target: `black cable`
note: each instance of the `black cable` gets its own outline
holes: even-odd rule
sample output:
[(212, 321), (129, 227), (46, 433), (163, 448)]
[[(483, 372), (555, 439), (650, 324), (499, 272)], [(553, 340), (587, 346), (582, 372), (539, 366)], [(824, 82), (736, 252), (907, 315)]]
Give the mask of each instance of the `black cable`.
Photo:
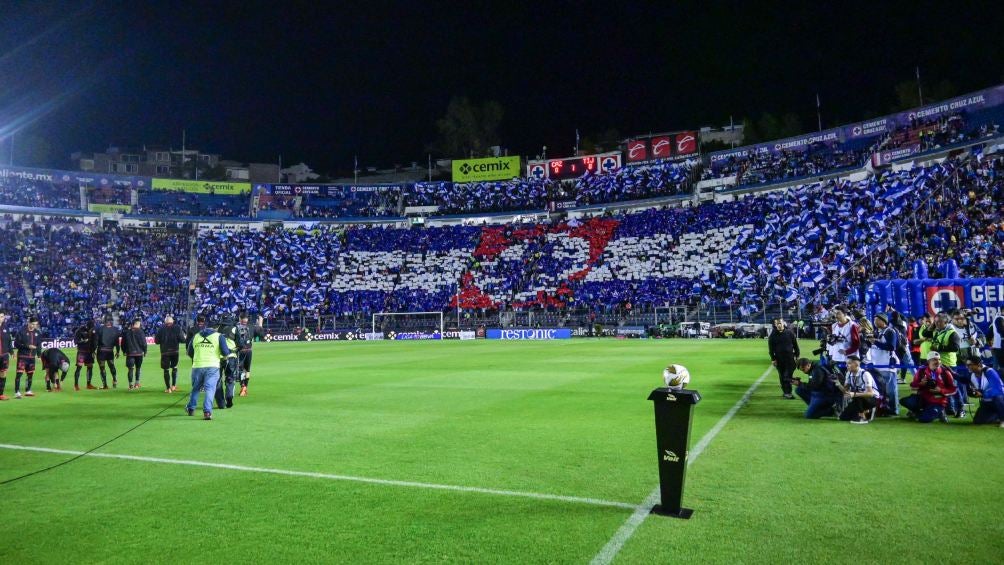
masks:
[(176, 406), (179, 402), (188, 398), (188, 395), (181, 394), (178, 399), (155, 414), (129, 429), (97, 446), (66, 460), (48, 467), (36, 470), (23, 475), (2, 481), (0, 481), (0, 487), (38, 474), (40, 474), (73, 462), (94, 452), (104, 447), (128, 434), (161, 415), (168, 410)]

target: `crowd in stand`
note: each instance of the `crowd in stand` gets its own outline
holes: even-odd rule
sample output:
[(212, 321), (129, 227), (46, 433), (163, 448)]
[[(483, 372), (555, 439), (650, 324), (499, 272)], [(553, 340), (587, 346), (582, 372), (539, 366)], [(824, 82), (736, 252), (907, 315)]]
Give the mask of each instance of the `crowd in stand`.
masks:
[(218, 217), (249, 218), (249, 197), (245, 195), (217, 195), (190, 193), (179, 191), (141, 191), (134, 213), (140, 215), (163, 215), (187, 217)]
[(189, 248), (187, 236), (113, 229), (93, 230), (80, 224), (66, 224), (50, 221), (43, 223), (10, 223), (1, 230), (3, 257), (14, 259), (15, 268), (5, 273), (6, 306), (12, 311), (37, 315), (45, 334), (52, 336), (68, 336), (85, 320), (99, 319), (107, 314), (130, 320), (140, 317), (147, 328), (159, 324), (165, 314), (184, 314), (187, 304)]
[(15, 206), (56, 209), (80, 210), (80, 205), (79, 187), (75, 185), (71, 186), (66, 184), (44, 181), (28, 180), (12, 176), (10, 177), (0, 178), (0, 203)]
[(745, 157), (733, 157), (704, 171), (704, 178), (716, 178), (736, 176), (736, 185), (756, 185), (801, 178), (853, 167), (861, 167), (872, 153), (866, 150), (850, 150), (837, 146), (822, 144), (815, 144), (803, 151), (784, 150), (776, 153), (767, 151), (754, 153)]
[[(811, 304), (846, 299), (862, 302), (864, 284), (875, 279), (910, 277), (917, 259), (927, 262), (936, 278), (945, 259), (953, 259), (964, 277), (1004, 275), (1004, 165), (1001, 158), (976, 155), (910, 170), (884, 172), (867, 180), (816, 183), (727, 202), (507, 226), (455, 226), (415, 229), (373, 227), (223, 232), (198, 237), (199, 276), (194, 306), (215, 312), (249, 310), (272, 319), (386, 311), (440, 311), (453, 307), (482, 311), (586, 309), (601, 312), (703, 302), (739, 306), (741, 315), (753, 314), (765, 303)], [(164, 313), (179, 313), (185, 306), (189, 260), (187, 237), (47, 223), (6, 227), (2, 255), (20, 265), (16, 278), (5, 272), (5, 304), (19, 301), (38, 310), (45, 327), (62, 332), (82, 319), (110, 310), (154, 324)]]
[(833, 181), (802, 186), (765, 196), (765, 221), (739, 239), (731, 257), (716, 276), (706, 279), (702, 293), (709, 298), (745, 304), (748, 311), (756, 311), (756, 302), (788, 301), (795, 302), (832, 301), (855, 295), (860, 299), (862, 285), (870, 280), (901, 277), (909, 279), (918, 258), (932, 266), (932, 276), (941, 276), (940, 267), (948, 258), (956, 261), (963, 276), (997, 276), (1004, 273), (1004, 173), (1001, 157), (952, 160), (911, 171), (886, 172), (875, 178), (861, 181)]
[(998, 125), (983, 124), (977, 127), (968, 127), (965, 111), (955, 113), (923, 119), (914, 119), (908, 124), (896, 127), (873, 147), (872, 152), (895, 149), (915, 144), (918, 151), (927, 151), (990, 135), (997, 135)]
[(680, 163), (667, 162), (626, 167), (610, 174), (588, 174), (580, 179), (565, 181), (518, 179), (507, 181), (464, 183), (418, 183), (406, 191), (405, 198), (406, 206), (438, 206), (441, 212), (455, 214), (492, 212), (543, 210), (550, 201), (572, 202), (576, 205), (585, 205), (679, 195), (688, 192), (690, 173), (697, 163), (688, 161)]

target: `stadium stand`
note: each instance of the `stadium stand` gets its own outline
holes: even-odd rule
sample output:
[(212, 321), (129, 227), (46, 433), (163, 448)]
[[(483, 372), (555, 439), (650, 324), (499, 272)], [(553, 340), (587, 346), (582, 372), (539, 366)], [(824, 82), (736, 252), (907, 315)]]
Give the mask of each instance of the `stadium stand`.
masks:
[(189, 193), (178, 191), (139, 191), (139, 199), (135, 213), (142, 215), (196, 217), (217, 217), (250, 218), (249, 196), (245, 195), (224, 195), (193, 193)]
[(7, 205), (51, 209), (80, 210), (80, 193), (78, 185), (34, 178), (32, 174), (26, 170), (11, 171), (4, 168), (4, 175), (0, 177), (0, 202)]
[[(0, 222), (0, 258), (5, 263), (0, 299), (9, 311), (38, 313), (47, 334), (64, 336), (83, 319), (109, 313), (155, 325), (165, 314), (232, 313), (246, 309), (279, 324), (302, 325), (308, 320), (363, 325), (375, 311), (462, 311), (482, 318), (503, 313), (537, 312), (551, 323), (565, 323), (569, 316), (599, 315), (615, 320), (668, 307), (735, 310), (739, 318), (766, 317), (769, 307), (813, 310), (818, 303), (864, 302), (869, 281), (912, 276), (921, 262), (933, 277), (994, 277), (1004, 275), (1004, 167), (997, 123), (1004, 104), (977, 111), (929, 109), (852, 125), (811, 136), (712, 154), (703, 176), (734, 176), (736, 185), (763, 185), (739, 192), (719, 185), (711, 195), (694, 190), (701, 161), (647, 163), (564, 182), (525, 179), (477, 183), (423, 183), (367, 187), (332, 185), (256, 185), (253, 196), (152, 190), (146, 179), (8, 167), (0, 170), (0, 201), (7, 215)], [(87, 204), (136, 205), (132, 214), (99, 216), (79, 211), (82, 185)], [(399, 215), (414, 206), (438, 207), (424, 212), (442, 224), (410, 229)], [(199, 221), (199, 233), (154, 231), (188, 220)], [(572, 215), (543, 213), (549, 202), (571, 203)], [(331, 218), (371, 219), (375, 225), (311, 222)], [(905, 150), (903, 166), (887, 154)], [(207, 218), (226, 225), (212, 229)], [(820, 180), (818, 174), (845, 171)], [(244, 223), (252, 211), (257, 223)]]
[[(511, 311), (568, 312), (650, 312), (658, 306), (707, 304), (734, 307), (744, 316), (756, 315), (767, 304), (803, 305), (863, 300), (863, 286), (872, 279), (909, 275), (918, 259), (931, 265), (931, 276), (940, 277), (944, 260), (954, 259), (964, 277), (1004, 275), (1004, 159), (976, 152), (906, 170), (888, 170), (862, 180), (832, 180), (692, 207), (657, 207), (569, 219), (502, 225), (428, 227), (424, 228), (319, 226), (315, 228), (209, 231), (196, 238), (198, 267), (191, 309), (233, 313), (244, 308), (281, 321), (332, 316), (365, 318), (378, 311), (447, 311), (454, 308), (482, 313)], [(3, 301), (9, 309), (31, 308), (41, 316), (47, 332), (65, 335), (79, 320), (106, 312), (155, 324), (164, 314), (188, 311), (189, 239), (188, 235), (98, 227), (68, 218), (18, 222), (5, 220), (0, 258), (20, 269), (5, 270)]]

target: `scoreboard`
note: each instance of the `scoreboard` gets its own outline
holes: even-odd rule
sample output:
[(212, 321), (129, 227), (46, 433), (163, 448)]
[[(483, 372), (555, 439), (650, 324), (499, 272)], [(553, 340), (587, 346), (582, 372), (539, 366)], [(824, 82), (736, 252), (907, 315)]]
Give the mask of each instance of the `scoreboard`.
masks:
[(561, 180), (578, 178), (583, 176), (587, 173), (594, 174), (598, 171), (598, 159), (594, 156), (564, 159), (555, 159), (548, 162), (548, 177), (555, 180)]
[(621, 168), (621, 154), (617, 152), (576, 157), (535, 161), (528, 162), (527, 173), (529, 178), (538, 179), (564, 180), (577, 179), (590, 174), (598, 174), (614, 172)]

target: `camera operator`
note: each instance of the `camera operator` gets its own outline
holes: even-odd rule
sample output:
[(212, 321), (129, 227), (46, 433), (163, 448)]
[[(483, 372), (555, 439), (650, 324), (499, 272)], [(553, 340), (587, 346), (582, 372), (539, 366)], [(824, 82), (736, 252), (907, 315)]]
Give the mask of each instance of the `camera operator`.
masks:
[(874, 319), (875, 334), (871, 349), (871, 361), (875, 366), (874, 370), (878, 377), (878, 382), (883, 398), (884, 413), (888, 415), (898, 415), (898, 385), (895, 366), (901, 362), (895, 351), (899, 346), (899, 333), (890, 326), (886, 314), (879, 313)]
[(977, 357), (971, 357), (965, 362), (969, 375), (972, 396), (979, 399), (979, 405), (973, 419), (973, 423), (979, 425), (999, 422), (1000, 427), (1004, 429), (1004, 385), (997, 371), (984, 365), (981, 359)]
[(910, 412), (910, 416), (922, 423), (930, 423), (937, 419), (945, 423), (948, 422), (945, 410), (949, 397), (956, 392), (957, 387), (954, 375), (948, 367), (942, 366), (940, 353), (933, 351), (928, 354), (928, 365), (918, 370), (910, 386), (916, 393), (901, 399), (900, 404)]
[(918, 355), (915, 359), (915, 365), (920, 368), (926, 361), (930, 352), (935, 329), (934, 326), (933, 317), (929, 314), (925, 313), (921, 318), (917, 329), (913, 337), (913, 345), (917, 346)]
[(958, 310), (953, 313), (952, 326), (960, 337), (960, 342), (959, 359), (966, 360), (973, 356), (978, 356), (982, 353), (983, 339), (982, 334), (977, 326), (971, 322), (969, 318), (970, 312), (967, 310)]
[(799, 370), (809, 376), (809, 382), (804, 382), (798, 377), (793, 378), (796, 385), (795, 393), (806, 402), (807, 406), (805, 413), (805, 419), (818, 419), (823, 417), (836, 415), (836, 406), (842, 399), (842, 394), (836, 385), (837, 381), (837, 376), (819, 362), (814, 362), (805, 358), (801, 358), (796, 361), (796, 365)]
[(848, 317), (847, 312), (842, 306), (834, 309), (836, 321), (832, 324), (830, 334), (827, 341), (829, 356), (833, 363), (842, 363), (847, 361), (849, 355), (859, 355), (860, 343), (860, 327)]
[(991, 323), (991, 336), (990, 345), (993, 358), (997, 371), (1004, 371), (1004, 309), (994, 317)]
[(793, 399), (792, 390), (792, 378), (795, 368), (795, 360), (800, 354), (798, 341), (793, 331), (787, 328), (783, 319), (778, 318), (773, 321), (774, 330), (768, 338), (769, 353), (772, 360), (772, 364), (776, 367), (784, 399)]
[(860, 367), (860, 356), (851, 353), (847, 358), (847, 369), (843, 386), (844, 400), (848, 402), (838, 418), (842, 421), (848, 421), (855, 424), (869, 424), (868, 412), (877, 407), (879, 400), (878, 388), (871, 374)]

